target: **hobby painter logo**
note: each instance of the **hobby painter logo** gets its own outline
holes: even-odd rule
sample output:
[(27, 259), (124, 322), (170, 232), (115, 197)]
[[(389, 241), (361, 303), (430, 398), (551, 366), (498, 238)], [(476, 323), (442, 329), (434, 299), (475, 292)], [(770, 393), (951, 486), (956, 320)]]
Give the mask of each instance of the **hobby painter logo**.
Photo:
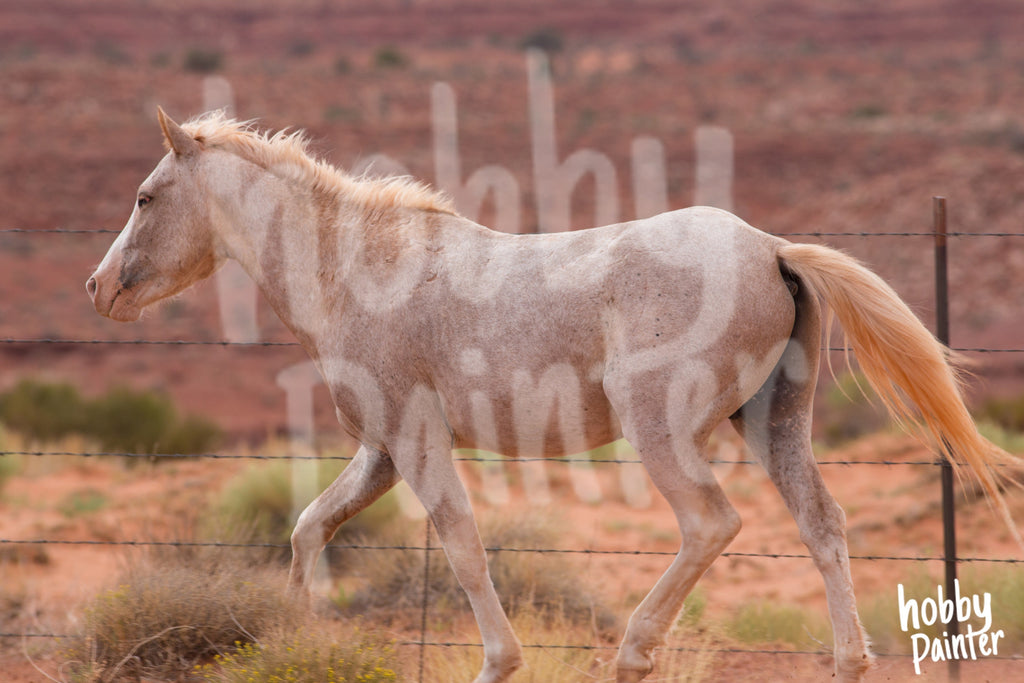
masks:
[[(955, 579), (953, 595), (945, 598), (942, 585), (937, 586), (937, 598), (928, 597), (920, 601), (913, 598), (905, 598), (904, 585), (898, 584), (898, 596), (901, 631), (911, 634), (915, 674), (921, 674), (921, 662), (928, 658), (935, 662), (957, 659), (977, 660), (979, 656), (984, 657), (997, 655), (999, 640), (1005, 636), (1003, 630), (992, 631), (991, 593), (967, 596), (961, 595), (959, 581)], [(966, 632), (949, 635), (945, 629), (938, 637), (921, 632), (922, 627), (947, 626), (953, 622), (954, 614), (962, 629), (966, 625)], [(977, 629), (971, 619), (982, 620), (982, 627)]]

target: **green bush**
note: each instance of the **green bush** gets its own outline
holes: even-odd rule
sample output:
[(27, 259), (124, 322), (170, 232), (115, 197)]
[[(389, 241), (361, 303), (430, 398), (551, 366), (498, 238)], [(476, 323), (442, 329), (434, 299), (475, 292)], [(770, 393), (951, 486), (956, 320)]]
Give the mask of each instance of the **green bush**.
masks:
[(379, 48), (376, 52), (374, 58), (374, 62), (377, 67), (388, 68), (398, 68), (407, 66), (409, 62), (408, 57), (396, 47), (391, 45), (387, 45)]
[[(230, 529), (233, 542), (250, 543), (288, 544), (292, 523), (292, 498), (290, 464), (283, 461), (251, 466), (230, 480), (213, 506), (213, 514), (207, 518), (207, 527), (203, 532), (212, 537), (222, 536), (222, 529)], [(271, 555), (278, 556), (283, 560), (289, 555), (283, 548), (281, 551), (270, 551)]]
[(12, 389), (0, 396), (0, 419), (8, 428), (36, 441), (55, 440), (86, 429), (86, 410), (87, 402), (83, 400), (76, 388), (69, 384), (43, 383), (25, 378)]
[(8, 479), (20, 472), (21, 468), (21, 464), (20, 459), (16, 459), (14, 455), (0, 455), (0, 491), (1, 493)]
[[(2, 493), (7, 481), (21, 472), (23, 465), (23, 460), (21, 455), (11, 454), (2, 454), (0, 457), (0, 493)], [(0, 427), (0, 451), (6, 451), (9, 447), (6, 442), (6, 436), (1, 424)]]
[(115, 452), (154, 453), (172, 428), (177, 418), (175, 409), (169, 399), (164, 396), (148, 392), (136, 392), (123, 386), (112, 390), (89, 405), (89, 420), (88, 433), (98, 439), (103, 449)]
[[(1005, 633), (999, 644), (999, 653), (1019, 651), (1024, 643), (1024, 574), (1015, 566), (965, 567), (959, 578), (961, 596), (977, 596), (982, 601), (984, 592), (990, 594), (992, 631), (1001, 630)], [(889, 589), (869, 598), (860, 610), (865, 629), (871, 636), (876, 651), (891, 653), (910, 653), (912, 645), (910, 634), (903, 631), (900, 621), (897, 587), (894, 583)], [(899, 583), (904, 586), (905, 599), (923, 600), (937, 597), (938, 586), (945, 583), (941, 572), (929, 572), (919, 568), (908, 573)], [(920, 632), (934, 638), (940, 637), (945, 626), (940, 619), (931, 625), (921, 624)], [(960, 625), (961, 633), (965, 633), (969, 625), (977, 632), (983, 627), (980, 617), (973, 615)]]
[(293, 41), (288, 47), (288, 56), (301, 58), (311, 56), (316, 50), (317, 46), (313, 41), (305, 38), (300, 38)]
[[(219, 529), (231, 529), (236, 542), (266, 543), (288, 546), (297, 511), (293, 497), (293, 462), (274, 462), (249, 467), (229, 482), (214, 505), (209, 532), (213, 536), (221, 535)], [(342, 525), (334, 542), (352, 542), (358, 539), (379, 538), (383, 532), (396, 518), (398, 507), (394, 494), (386, 495)], [(317, 462), (317, 492), (322, 491), (337, 477), (346, 465), (345, 460), (325, 459)], [(270, 553), (285, 561), (292, 557), (288, 548)], [(329, 558), (333, 560), (340, 554), (329, 549)]]
[(822, 643), (831, 642), (830, 628), (822, 615), (814, 614), (796, 607), (779, 605), (767, 602), (757, 602), (743, 605), (727, 626), (729, 633), (741, 642), (749, 644), (774, 643), (784, 643), (797, 648), (805, 648), (818, 646)]
[(886, 115), (887, 111), (885, 107), (879, 104), (873, 103), (861, 105), (852, 109), (849, 114), (851, 118), (858, 119), (875, 119)]
[(976, 418), (980, 421), (991, 422), (1004, 429), (1013, 432), (1024, 432), (1024, 395), (1011, 398), (994, 397), (987, 399), (976, 413)]
[(190, 416), (180, 419), (172, 402), (167, 396), (151, 391), (137, 391), (123, 387), (111, 389), (107, 394), (92, 400), (84, 399), (73, 386), (63, 383), (46, 383), (28, 379), (21, 381), (10, 391), (0, 395), (0, 420), (10, 429), (39, 442), (53, 441), (76, 433), (96, 440), (105, 451), (153, 454), (196, 454), (212, 449), (221, 437), (220, 428), (205, 418)]
[(184, 454), (201, 454), (213, 450), (223, 437), (221, 429), (214, 423), (204, 418), (193, 415), (187, 415), (176, 424), (165, 436), (160, 452)]
[(85, 514), (97, 511), (105, 507), (109, 501), (105, 493), (94, 489), (90, 488), (85, 490), (75, 491), (67, 495), (58, 503), (57, 508), (65, 517), (72, 518)]
[(334, 63), (334, 72), (338, 75), (344, 75), (351, 72), (352, 68), (350, 60), (345, 56), (339, 56)]
[(564, 39), (562, 33), (557, 29), (550, 27), (542, 27), (525, 36), (521, 43), (521, 48), (533, 48), (542, 50), (549, 53), (560, 52), (564, 47)]
[(118, 44), (109, 40), (99, 40), (94, 44), (93, 49), (95, 55), (100, 59), (112, 65), (119, 65), (130, 64), (132, 60), (130, 54)]
[(214, 72), (220, 69), (223, 64), (223, 53), (219, 51), (205, 48), (192, 48), (185, 54), (183, 65), (186, 71), (195, 73), (206, 74)]
[(847, 372), (836, 377), (835, 383), (829, 387), (823, 398), (816, 406), (816, 421), (821, 426), (823, 442), (828, 446), (835, 447), (882, 430), (891, 423), (888, 414), (862, 374)]

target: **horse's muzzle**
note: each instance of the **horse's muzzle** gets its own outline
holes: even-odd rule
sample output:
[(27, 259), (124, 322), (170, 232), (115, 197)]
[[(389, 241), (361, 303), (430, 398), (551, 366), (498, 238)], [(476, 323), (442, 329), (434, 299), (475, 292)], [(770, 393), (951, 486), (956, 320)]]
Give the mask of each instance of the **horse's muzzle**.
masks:
[(130, 322), (138, 319), (141, 314), (141, 308), (135, 305), (135, 293), (124, 287), (119, 278), (104, 278), (98, 269), (87, 281), (85, 286), (96, 311), (101, 315), (121, 322)]

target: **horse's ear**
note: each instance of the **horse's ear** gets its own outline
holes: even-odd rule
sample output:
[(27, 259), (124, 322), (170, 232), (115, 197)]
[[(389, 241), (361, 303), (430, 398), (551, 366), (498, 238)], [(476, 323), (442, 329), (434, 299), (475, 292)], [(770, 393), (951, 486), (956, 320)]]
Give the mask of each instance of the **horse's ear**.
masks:
[(165, 138), (165, 145), (169, 150), (174, 152), (177, 156), (186, 157), (193, 155), (199, 151), (199, 143), (186, 132), (165, 113), (162, 108), (158, 107), (158, 119)]

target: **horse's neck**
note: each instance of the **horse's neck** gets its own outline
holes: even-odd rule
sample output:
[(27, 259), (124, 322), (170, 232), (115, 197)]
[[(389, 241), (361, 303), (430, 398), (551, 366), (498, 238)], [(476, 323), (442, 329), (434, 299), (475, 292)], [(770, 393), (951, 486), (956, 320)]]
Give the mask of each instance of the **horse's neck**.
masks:
[(286, 184), (272, 178), (259, 180), (254, 186), (232, 198), (224, 199), (224, 219), (218, 227), (228, 256), (238, 261), (257, 285), (277, 315), (295, 334), (311, 354), (315, 352), (316, 343), (326, 324), (323, 285), (319, 277), (324, 268), (318, 210), (302, 194), (293, 192)]

